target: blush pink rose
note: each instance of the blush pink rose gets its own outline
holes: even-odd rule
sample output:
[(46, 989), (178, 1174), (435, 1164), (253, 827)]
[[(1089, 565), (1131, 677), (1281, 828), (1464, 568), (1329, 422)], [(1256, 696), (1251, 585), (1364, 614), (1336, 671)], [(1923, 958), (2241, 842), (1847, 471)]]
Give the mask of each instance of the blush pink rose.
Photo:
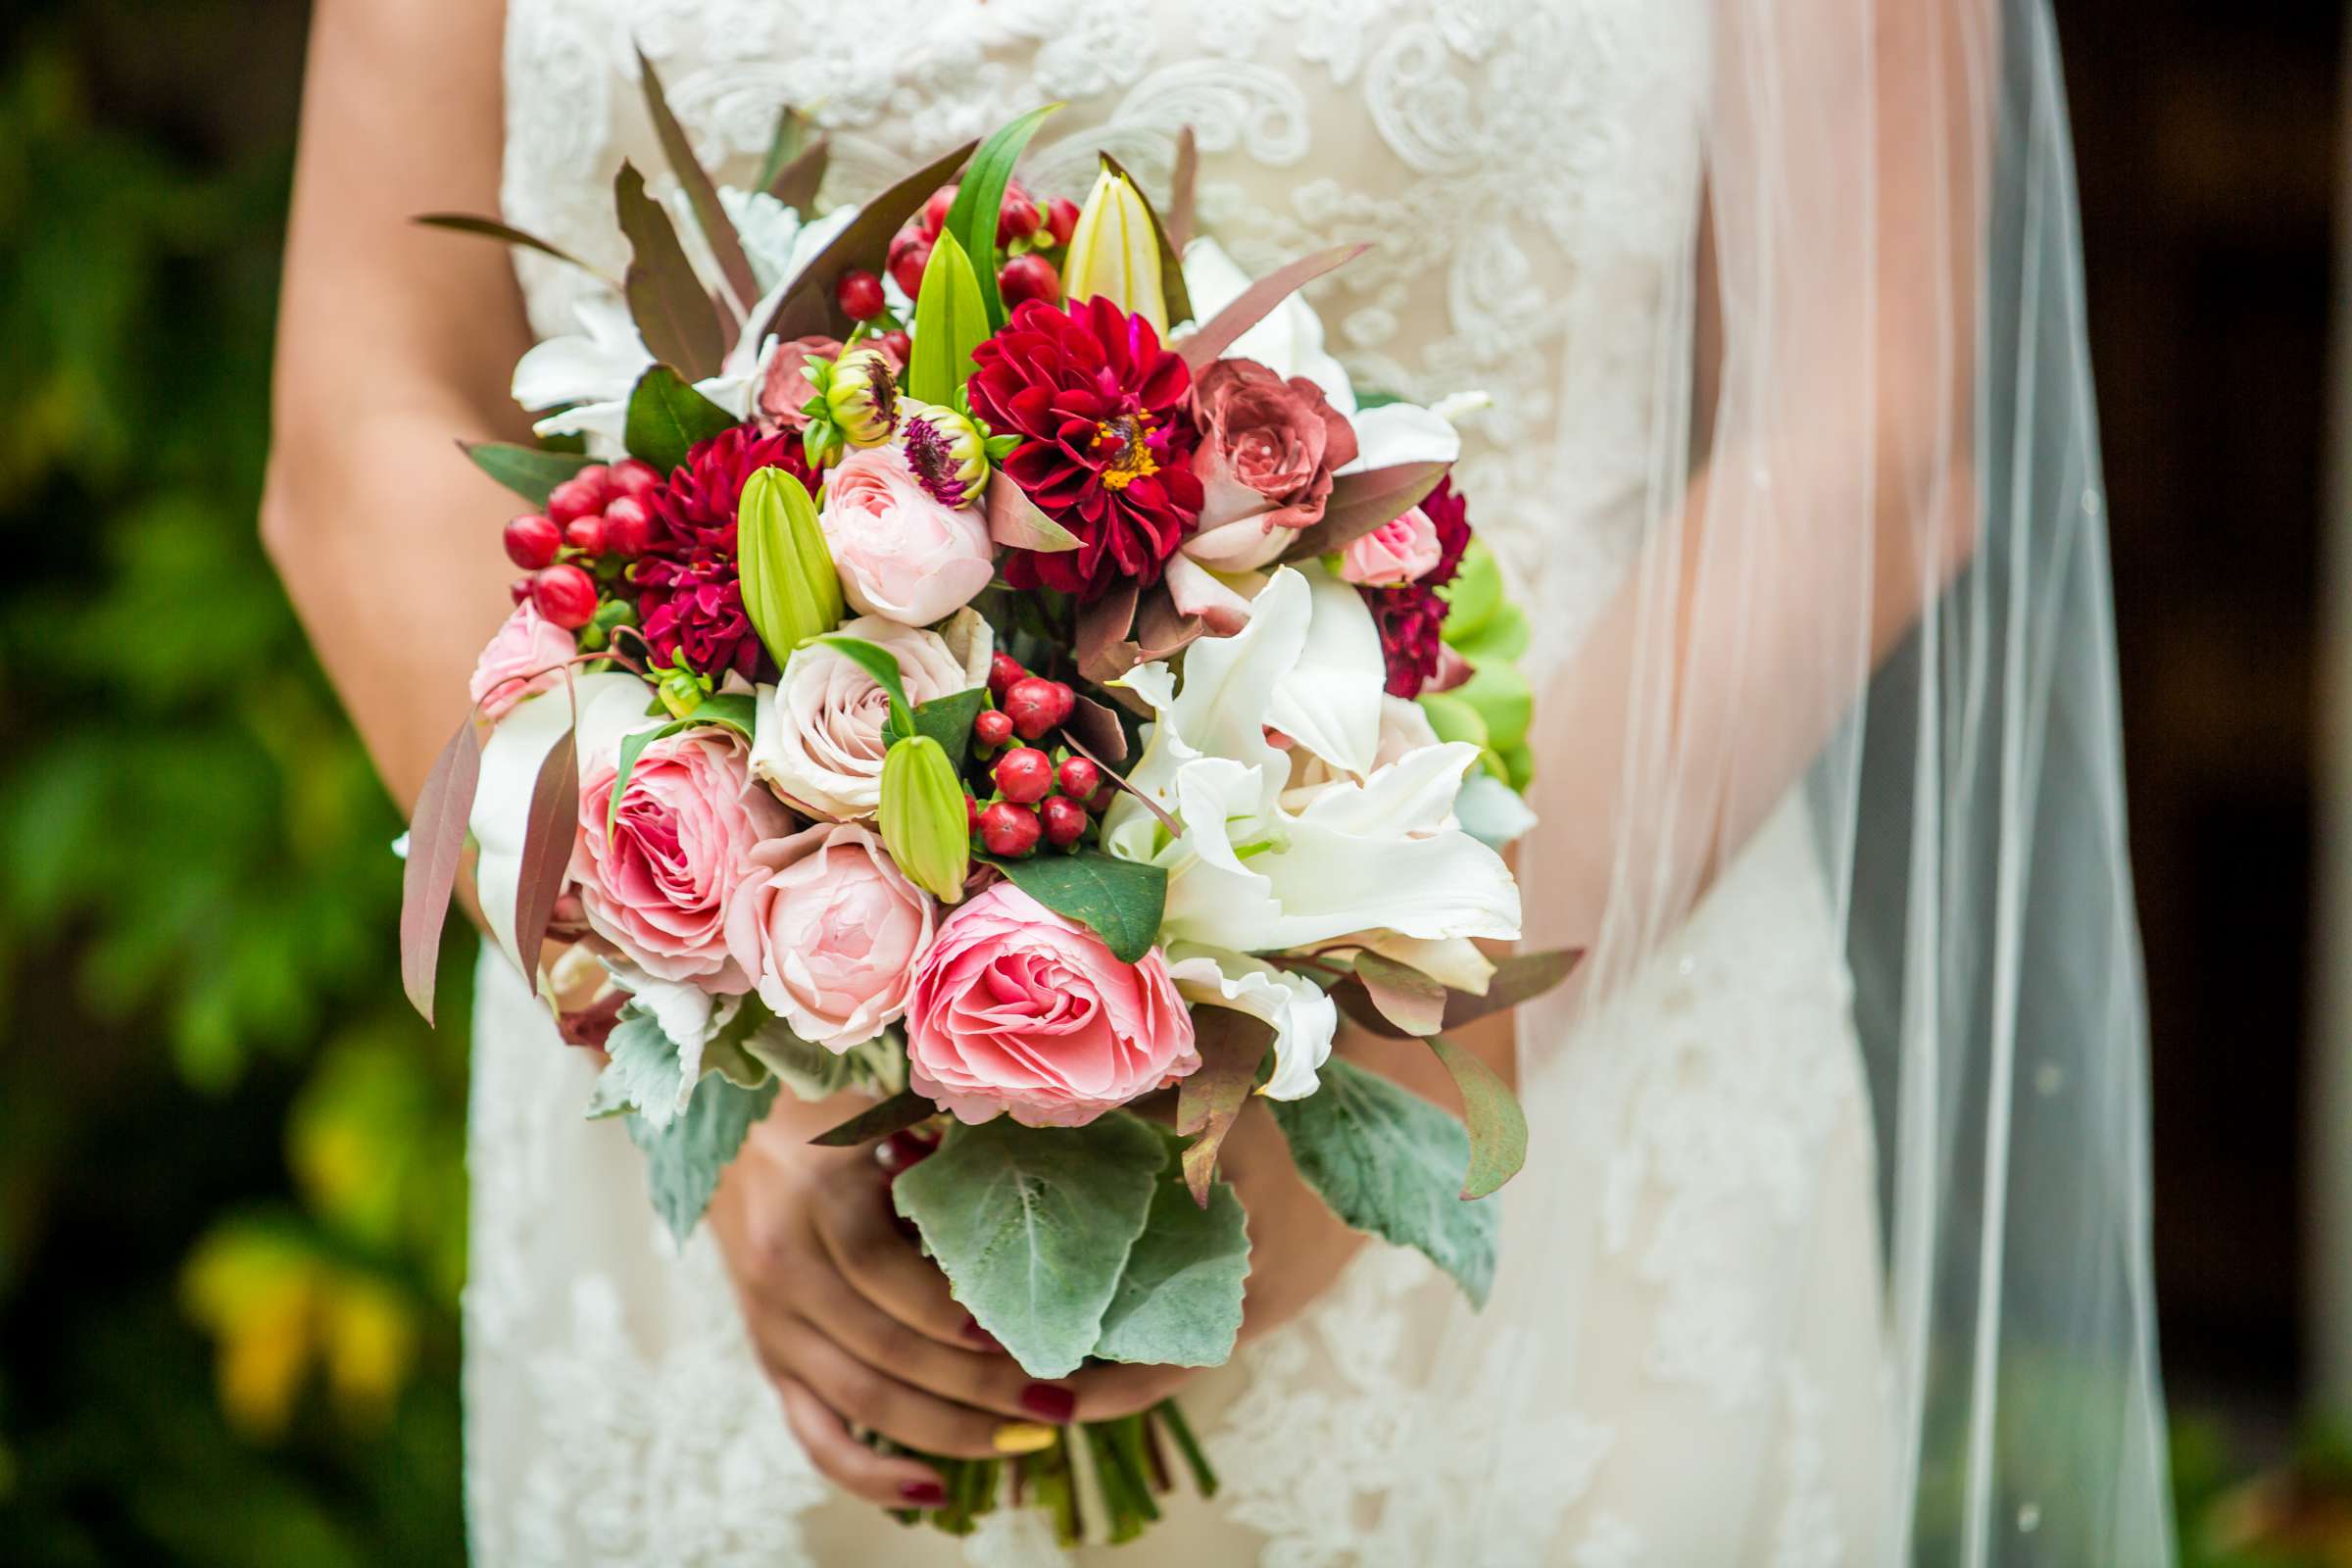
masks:
[(820, 522), (849, 602), (860, 612), (911, 626), (930, 625), (958, 610), (991, 581), (994, 574), (992, 547), (983, 518), (975, 511), (944, 507), (923, 488), (898, 448), (887, 445), (851, 451), (828, 474)]
[(914, 966), (934, 936), (934, 903), (896, 867), (874, 833), (860, 824), (822, 824), (760, 845), (750, 853), (755, 871), (733, 899), (728, 919), (729, 946), (761, 1001), (803, 1038), (840, 1054), (872, 1038), (906, 1011)]
[(1261, 566), (1288, 548), (1291, 533), (1320, 520), (1338, 468), (1356, 458), (1359, 442), (1346, 417), (1330, 406), (1320, 386), (1304, 376), (1286, 379), (1253, 360), (1230, 359), (1214, 362), (1200, 374), (1194, 389), (1194, 413), (1201, 436), (1191, 461), (1204, 491), (1198, 532), (1186, 544), (1186, 554), (1212, 569), (1243, 570)]
[(1004, 882), (997, 884), (950, 914), (916, 970), (906, 1021), (910, 1086), (967, 1122), (982, 1122), (1004, 1110), (1026, 1126), (1079, 1126), (1199, 1068), (1193, 1024), (1157, 949), (1133, 965), (1119, 961), (1098, 936)]
[(1339, 575), (1348, 582), (1366, 587), (1392, 587), (1414, 581), (1436, 568), (1444, 554), (1435, 524), (1418, 506), (1350, 542), (1343, 552)]
[(548, 668), (569, 659), (577, 652), (572, 634), (545, 619), (527, 600), (516, 607), (483, 650), (468, 684), (469, 696), (479, 705), (483, 715), (494, 723), (525, 697), (549, 689), (562, 679), (561, 671)]
[(791, 814), (750, 776), (742, 744), (732, 731), (713, 728), (685, 731), (648, 744), (633, 767), (608, 837), (608, 812), (616, 777), (616, 756), (604, 756), (583, 775), (577, 836), (570, 867), (589, 925), (646, 972), (662, 979), (693, 982), (710, 992), (735, 995), (751, 988), (751, 978), (729, 950), (726, 927), (731, 905), (758, 866), (752, 858), (755, 847), (791, 830)]

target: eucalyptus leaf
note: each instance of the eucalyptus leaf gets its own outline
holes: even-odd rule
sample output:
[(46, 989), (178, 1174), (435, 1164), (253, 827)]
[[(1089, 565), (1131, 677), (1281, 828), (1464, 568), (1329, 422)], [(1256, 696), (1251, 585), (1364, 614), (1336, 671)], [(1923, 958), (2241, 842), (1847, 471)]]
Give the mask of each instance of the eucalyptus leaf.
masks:
[(1474, 1306), (1483, 1306), (1493, 1286), (1500, 1213), (1493, 1205), (1464, 1202), (1460, 1197), (1470, 1160), (1470, 1141), (1463, 1124), (1442, 1108), (1387, 1079), (1335, 1057), (1322, 1064), (1318, 1092), (1301, 1100), (1268, 1102), (1300, 1174), (1348, 1226), (1421, 1251), (1455, 1280)]
[(481, 745), (470, 711), (437, 758), (418, 793), (409, 835), (409, 852), (403, 867), (403, 897), (399, 928), (404, 990), (427, 1024), (433, 1021), (439, 949), (480, 774)]
[(877, 1140), (925, 1120), (938, 1112), (937, 1104), (911, 1089), (904, 1090), (809, 1140), (811, 1144), (826, 1147), (851, 1147)]
[(559, 453), (507, 442), (459, 442), (466, 457), (484, 473), (538, 508), (546, 505), (553, 487), (574, 475), (591, 461), (585, 454)]
[(637, 52), (644, 100), (662, 151), (729, 289), (735, 294), (741, 312), (748, 313), (760, 294), (738, 234), (721, 202), (710, 176), (695, 156), (689, 138), (673, 113), (655, 68), (640, 46)]
[(1155, 941), (1165, 903), (1167, 873), (1160, 866), (1121, 859), (1095, 850), (1082, 850), (1073, 854), (1041, 854), (1025, 858), (978, 857), (1004, 873), (1019, 889), (1045, 906), (1092, 929), (1122, 962), (1139, 962)]
[(625, 416), (624, 443), (629, 453), (666, 474), (684, 464), (692, 447), (741, 422), (697, 392), (670, 365), (657, 364), (644, 372), (632, 391)]
[(1525, 1164), (1529, 1133), (1523, 1110), (1511, 1090), (1485, 1060), (1443, 1035), (1433, 1035), (1426, 1042), (1449, 1074), (1463, 1100), (1471, 1154), (1460, 1197), (1466, 1200), (1487, 1197), (1508, 1182)]
[(1221, 1365), (1231, 1357), (1242, 1319), (1250, 1246), (1244, 1207), (1230, 1186), (1220, 1182), (1209, 1188), (1207, 1206), (1197, 1206), (1180, 1173), (1171, 1166), (1155, 1188), (1143, 1233), (1137, 1238), (1103, 1320), (1094, 1354), (1112, 1361), (1197, 1367)]
[(895, 234), (963, 164), (975, 145), (968, 141), (901, 179), (860, 207), (856, 217), (802, 269), (760, 329), (760, 337), (771, 335), (787, 340), (815, 333), (846, 336), (849, 329), (839, 310), (836, 295), (841, 274), (854, 268), (879, 273), (886, 269), (888, 245)]
[(949, 1277), (954, 1295), (1033, 1378), (1059, 1378), (1076, 1369), (1095, 1348), (1132, 1248), (1145, 1228), (1165, 1155), (1160, 1135), (1132, 1116), (1114, 1112), (1076, 1128), (1030, 1128), (1003, 1116), (976, 1126), (955, 1125), (937, 1152), (899, 1175), (891, 1190), (898, 1212), (915, 1223), (925, 1246)]
[(774, 1080), (755, 1089), (745, 1089), (718, 1072), (702, 1076), (683, 1111), (665, 1127), (656, 1129), (641, 1115), (630, 1115), (627, 1124), (631, 1138), (646, 1155), (649, 1188), (655, 1208), (677, 1241), (683, 1244), (707, 1209), (726, 1164), (735, 1156), (751, 1127), (765, 1115), (779, 1090)]
[(489, 238), (504, 244), (531, 249), (599, 276), (595, 269), (546, 240), (497, 220), (465, 214), (435, 213), (418, 216), (412, 220), (421, 225)]

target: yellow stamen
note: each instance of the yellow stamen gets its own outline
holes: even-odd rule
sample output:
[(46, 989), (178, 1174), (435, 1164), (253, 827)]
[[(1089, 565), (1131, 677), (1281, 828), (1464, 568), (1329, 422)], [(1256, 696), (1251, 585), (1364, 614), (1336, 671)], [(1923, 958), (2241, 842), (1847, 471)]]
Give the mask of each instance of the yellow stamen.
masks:
[(1148, 444), (1148, 439), (1156, 422), (1154, 416), (1147, 412), (1100, 421), (1092, 446), (1098, 450), (1107, 444), (1118, 444), (1121, 449), (1100, 475), (1102, 483), (1113, 490), (1122, 490), (1135, 479), (1156, 474), (1160, 467)]

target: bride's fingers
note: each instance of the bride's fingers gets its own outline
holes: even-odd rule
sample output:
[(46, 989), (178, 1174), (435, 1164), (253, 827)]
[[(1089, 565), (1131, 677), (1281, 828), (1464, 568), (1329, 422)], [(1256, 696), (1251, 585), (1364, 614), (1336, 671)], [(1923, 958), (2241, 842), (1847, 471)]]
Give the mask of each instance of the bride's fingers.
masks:
[(860, 1296), (908, 1328), (941, 1344), (970, 1349), (995, 1349), (995, 1342), (978, 1329), (967, 1310), (954, 1300), (945, 1274), (899, 1229), (886, 1185), (878, 1178), (866, 1180), (863, 1172), (846, 1169), (825, 1184), (813, 1217), (818, 1237), (841, 1274)]
[(782, 1345), (777, 1359), (839, 1414), (906, 1446), (950, 1457), (990, 1458), (1011, 1450), (1001, 1444), (1018, 1443), (1030, 1436), (1023, 1424), (926, 1393), (862, 1362), (803, 1317), (777, 1326)]
[(1102, 1364), (1085, 1367), (1063, 1380), (1076, 1397), (1074, 1420), (1103, 1421), (1140, 1412), (1178, 1393), (1199, 1369), (1148, 1364)]
[(1070, 1388), (1030, 1378), (1009, 1355), (950, 1347), (910, 1329), (875, 1306), (842, 1278), (819, 1264), (808, 1268), (796, 1283), (794, 1310), (812, 1321), (860, 1361), (926, 1392), (1022, 1421), (1068, 1422), (1077, 1398)]
[(803, 1383), (789, 1376), (774, 1380), (789, 1427), (816, 1469), (842, 1491), (886, 1508), (936, 1507), (946, 1501), (944, 1481), (935, 1470), (915, 1459), (884, 1455), (853, 1436), (846, 1422)]

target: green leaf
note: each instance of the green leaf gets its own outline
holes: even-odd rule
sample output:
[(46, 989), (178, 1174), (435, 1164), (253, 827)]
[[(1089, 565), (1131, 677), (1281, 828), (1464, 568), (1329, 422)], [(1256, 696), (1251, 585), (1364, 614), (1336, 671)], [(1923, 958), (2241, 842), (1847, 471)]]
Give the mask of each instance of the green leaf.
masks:
[(617, 813), (626, 789), (644, 750), (655, 741), (695, 728), (731, 728), (749, 740), (755, 731), (756, 698), (742, 693), (720, 693), (708, 696), (689, 715), (623, 737), (617, 752), (615, 773), (609, 798), (606, 829), (609, 843), (616, 829)]
[(1144, 1229), (1165, 1154), (1159, 1134), (1131, 1116), (1113, 1112), (1078, 1128), (1029, 1128), (1003, 1116), (978, 1126), (954, 1126), (936, 1153), (901, 1174), (891, 1190), (899, 1213), (916, 1224), (926, 1248), (950, 1278), (954, 1296), (1033, 1378), (1061, 1377), (1076, 1369), (1095, 1347), (1132, 1247)]
[(1006, 874), (1016, 887), (1044, 906), (1088, 927), (1102, 939), (1121, 962), (1138, 962), (1154, 943), (1165, 904), (1166, 872), (1159, 866), (1121, 859), (1092, 849), (1068, 855), (1041, 855), (1019, 859), (986, 856), (978, 857)]
[[(940, 744), (958, 773), (965, 764), (973, 722), (989, 698), (987, 688), (982, 686), (931, 700), (912, 709), (914, 732), (929, 736)], [(904, 737), (893, 719), (886, 719), (882, 735), (886, 746)]]
[(1321, 1087), (1303, 1100), (1268, 1102), (1302, 1177), (1349, 1227), (1418, 1250), (1453, 1278), (1474, 1305), (1483, 1306), (1492, 1288), (1500, 1212), (1492, 1205), (1464, 1203), (1460, 1197), (1471, 1152), (1464, 1125), (1443, 1109), (1379, 1075), (1334, 1057), (1320, 1068)]
[(887, 723), (896, 727), (900, 737), (918, 732), (903, 685), (903, 673), (896, 658), (878, 645), (848, 635), (835, 634), (820, 638), (821, 643), (857, 663), (882, 688), (891, 703)]
[(681, 727), (717, 726), (733, 729), (748, 739), (753, 735), (756, 722), (756, 698), (748, 693), (722, 692), (708, 696), (686, 718), (679, 721)]
[(809, 1140), (811, 1144), (826, 1147), (853, 1147), (879, 1139), (921, 1122), (936, 1114), (938, 1107), (929, 1099), (908, 1088)]
[(631, 733), (623, 737), (617, 750), (615, 775), (610, 791), (605, 828), (609, 845), (616, 832), (617, 815), (635, 767), (645, 749), (655, 741), (676, 731), (682, 725), (674, 723)]
[(982, 336), (1004, 324), (1006, 317), (995, 280), (1001, 262), (995, 242), (1003, 198), (1020, 155), (1045, 119), (1063, 106), (1054, 102), (1036, 108), (1002, 126), (981, 144), (966, 167), (943, 224), (943, 236), (953, 236), (974, 270), (987, 327)]
[(1508, 661), (1494, 661), (1477, 666), (1470, 678), (1443, 695), (1477, 711), (1486, 728), (1489, 746), (1499, 753), (1525, 742), (1532, 719), (1533, 696), (1526, 678)]
[(1525, 1165), (1529, 1133), (1522, 1108), (1508, 1085), (1480, 1056), (1439, 1034), (1426, 1041), (1447, 1070), (1463, 1100), (1470, 1147), (1470, 1159), (1460, 1197), (1464, 1200), (1481, 1199), (1499, 1189)]
[(625, 419), (624, 443), (629, 453), (666, 474), (684, 464), (692, 447), (740, 422), (697, 392), (673, 368), (659, 363), (644, 372), (631, 393)]
[(646, 193), (643, 176), (625, 160), (615, 177), (614, 191), (618, 225), (631, 244), (631, 260), (624, 275), (623, 294), (646, 350), (659, 362), (675, 365), (697, 379), (717, 373), (725, 352), (726, 336), (716, 309), (694, 270), (666, 212)]
[(1143, 1233), (1137, 1238), (1104, 1317), (1094, 1354), (1114, 1361), (1196, 1367), (1221, 1365), (1231, 1357), (1243, 1317), (1244, 1282), (1250, 1270), (1250, 1244), (1244, 1207), (1230, 1186), (1218, 1182), (1209, 1191), (1207, 1207), (1196, 1205), (1179, 1171), (1170, 1166), (1155, 1188)]
[(926, 267), (916, 301), (911, 356), (906, 389), (918, 401), (951, 408), (973, 369), (973, 350), (990, 335), (990, 317), (970, 259), (952, 231), (942, 230)]
[(571, 477), (591, 461), (583, 454), (557, 453), (509, 443), (460, 441), (461, 448), (482, 472), (537, 507), (544, 508), (554, 486)]
[(664, 1128), (655, 1129), (644, 1116), (632, 1115), (627, 1122), (630, 1136), (646, 1155), (649, 1188), (656, 1211), (682, 1244), (707, 1209), (725, 1165), (735, 1156), (751, 1127), (766, 1114), (779, 1090), (772, 1080), (756, 1089), (745, 1089), (716, 1072), (703, 1075), (683, 1111)]
[(587, 1115), (594, 1119), (631, 1110), (644, 1118), (650, 1128), (659, 1132), (674, 1119), (684, 1085), (680, 1050), (652, 1015), (632, 1004), (624, 1008), (606, 1041), (607, 1065), (596, 1082)]

